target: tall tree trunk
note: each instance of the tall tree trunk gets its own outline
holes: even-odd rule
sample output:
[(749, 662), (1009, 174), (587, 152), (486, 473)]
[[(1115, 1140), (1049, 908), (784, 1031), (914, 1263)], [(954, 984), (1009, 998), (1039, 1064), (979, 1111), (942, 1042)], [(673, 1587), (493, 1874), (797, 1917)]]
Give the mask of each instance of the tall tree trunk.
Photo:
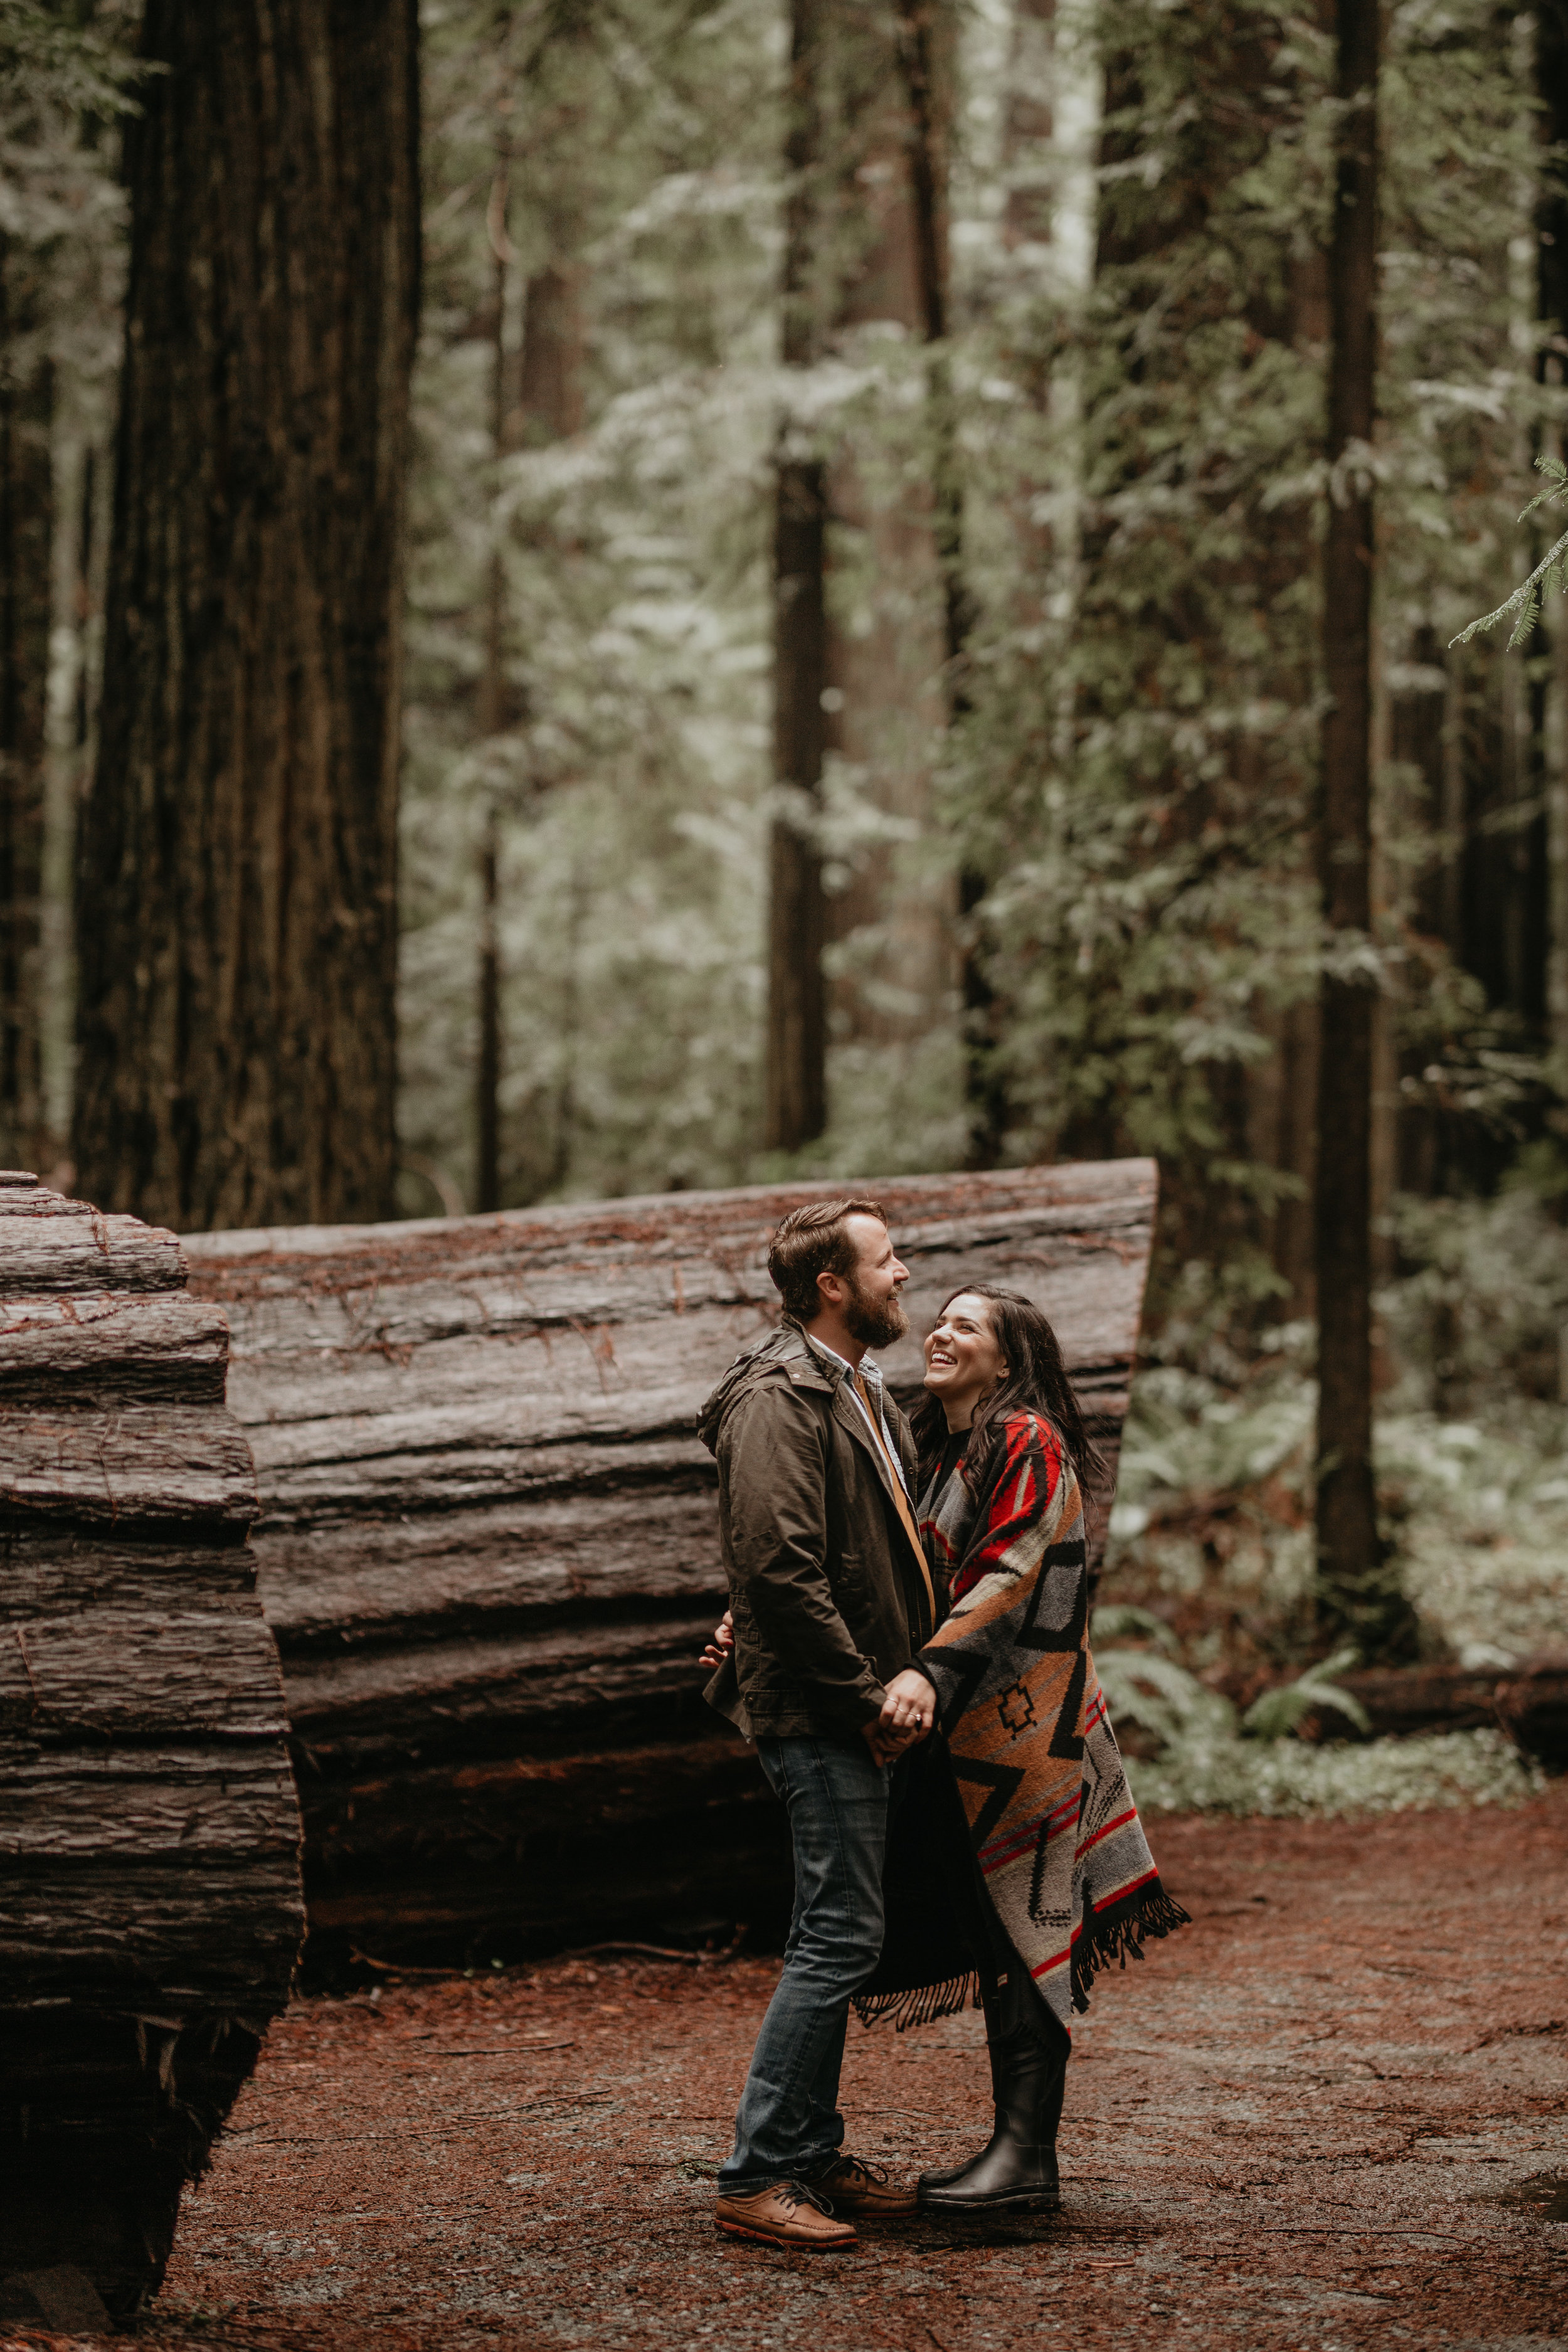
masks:
[[(932, 746), (947, 722), (948, 589), (957, 589), (960, 516), (949, 506), (949, 565), (944, 568), (939, 484), (930, 476), (878, 463), (887, 447), (852, 427), (843, 435), (827, 475), (829, 582), (826, 661), (829, 714), (826, 748), (861, 773), (863, 796), (889, 824), (831, 905), (831, 929), (845, 950), (833, 992), (846, 1041), (873, 1047), (880, 1078), (873, 1111), (886, 1112), (915, 1085), (936, 1109), (920, 1066), (927, 1050), (949, 1032), (958, 971), (955, 952), (956, 877), (945, 884), (910, 864), (902, 843), (930, 837), (934, 827)], [(933, 0), (903, 0), (891, 26), (879, 11), (846, 12), (838, 53), (844, 112), (834, 162), (839, 194), (842, 263), (833, 339), (853, 359), (861, 349), (858, 331), (894, 324), (912, 339), (927, 337), (933, 318), (945, 329), (945, 102), (941, 57), (947, 32)], [(879, 331), (866, 347), (885, 351)]]
[[(950, 331), (950, 257), (948, 194), (955, 27), (941, 0), (898, 0), (902, 68), (911, 121), (910, 170), (923, 335), (935, 349), (927, 373), (932, 435), (932, 485), (937, 562), (942, 587), (949, 724), (961, 720), (970, 709), (963, 663), (975, 614), (964, 568), (963, 486), (951, 367), (943, 346)], [(979, 914), (988, 889), (984, 873), (966, 866), (959, 875), (958, 905), (964, 925), (961, 981), (965, 1028), (964, 1078), (970, 1132), (969, 1164), (982, 1169), (997, 1164), (1007, 1123), (1007, 1100), (995, 1054), (998, 1009), (981, 951)], [(1023, 0), (1023, 13), (1047, 21), (1054, 16), (1055, 0)], [(1014, 134), (1016, 101), (1009, 101), (1008, 131)]]
[[(763, 1148), (792, 1151), (821, 1134), (826, 1124), (826, 998), (822, 960), (826, 924), (820, 856), (815, 830), (825, 748), (824, 695), (826, 688), (825, 488), (823, 464), (796, 451), (789, 425), (784, 425), (776, 462), (773, 597), (774, 670), (773, 776), (780, 801), (771, 836)], [(824, 0), (792, 0), (789, 106), (784, 157), (789, 176), (782, 293), (782, 355), (786, 367), (808, 368), (821, 354), (822, 339), (819, 237)]]
[[(1568, 382), (1568, 0), (1537, 0), (1535, 10), (1535, 68), (1542, 140), (1551, 158), (1542, 177), (1536, 212), (1539, 314), (1545, 331), (1537, 360), (1542, 381), (1560, 387)], [(1568, 1090), (1568, 615), (1560, 603), (1547, 610), (1547, 625), (1554, 645), (1555, 739), (1548, 751), (1544, 795), (1549, 907), (1545, 987), (1547, 1026), (1555, 1084), (1560, 1091)]]
[(169, 69), (149, 79), (126, 138), (131, 254), (99, 759), (81, 829), (77, 1181), (98, 1203), (190, 1227), (372, 1218), (390, 1213), (394, 1178), (399, 651), (408, 397), (418, 295), (417, 0), (148, 0), (142, 47)]
[(487, 812), (480, 856), (480, 938), (479, 972), (479, 1057), (477, 1076), (477, 1114), (475, 1210), (479, 1213), (493, 1212), (500, 1207), (500, 1085), (502, 1064), (499, 927), (499, 815), (493, 801)]
[[(477, 1213), (493, 1212), (500, 1206), (500, 1094), (502, 1054), (499, 924), (499, 814), (492, 793), (485, 816), (479, 856), (480, 935), (477, 978), (479, 1054), (476, 1074), (476, 1148), (473, 1205)], [(511, 251), (507, 227), (508, 162), (503, 152), (498, 163), (486, 217), (492, 260), (491, 452), (498, 464), (507, 450), (511, 416), (506, 335), (508, 276)], [(499, 545), (492, 548), (488, 568), (483, 660), (479, 683), (478, 729), (481, 738), (500, 733), (507, 722), (505, 563)]]
[[(1368, 938), (1371, 920), (1372, 610), (1374, 542), (1371, 482), (1354, 452), (1370, 445), (1373, 430), (1376, 357), (1377, 94), (1380, 0), (1338, 0), (1336, 197), (1330, 259), (1331, 343), (1328, 452), (1331, 467), (1345, 471), (1331, 487), (1324, 554), (1323, 658), (1330, 701), (1322, 730), (1321, 884), (1324, 921), (1336, 960)], [(1319, 1612), (1327, 1624), (1365, 1633), (1379, 1562), (1372, 1456), (1371, 1180), (1374, 990), (1367, 978), (1330, 966), (1322, 981), (1316, 1216), (1320, 1396), (1317, 1429), (1317, 1534)]]
[(585, 415), (584, 378), (584, 343), (582, 268), (579, 263), (552, 261), (530, 277), (525, 291), (518, 422), (512, 436), (531, 446), (572, 436), (583, 430)]
[(52, 371), (40, 348), (40, 263), (32, 248), (0, 236), (0, 1162), (37, 1168), (46, 1164), (42, 1058), (41, 932), (47, 760), (47, 698), (51, 614), (52, 470), (50, 432), (53, 401)]

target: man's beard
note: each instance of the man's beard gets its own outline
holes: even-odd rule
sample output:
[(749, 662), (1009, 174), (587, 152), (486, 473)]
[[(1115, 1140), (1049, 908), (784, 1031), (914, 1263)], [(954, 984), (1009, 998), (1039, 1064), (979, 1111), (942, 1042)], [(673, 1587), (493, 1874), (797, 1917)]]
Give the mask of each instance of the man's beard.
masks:
[(844, 1312), (845, 1326), (852, 1339), (866, 1348), (881, 1349), (891, 1345), (910, 1329), (909, 1319), (895, 1292), (879, 1301), (862, 1290), (852, 1276), (848, 1279), (850, 1297)]

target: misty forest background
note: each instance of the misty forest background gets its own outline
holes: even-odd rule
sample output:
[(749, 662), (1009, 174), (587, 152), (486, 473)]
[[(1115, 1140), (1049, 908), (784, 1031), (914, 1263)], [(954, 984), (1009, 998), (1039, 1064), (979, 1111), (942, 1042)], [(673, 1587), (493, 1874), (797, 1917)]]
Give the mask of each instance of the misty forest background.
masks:
[[(670, 1188), (1152, 1152), (1162, 1165), (1162, 1228), (1116, 1526), (1115, 1632), (1162, 1669), (1118, 1701), (1166, 1738), (1346, 1633), (1363, 1654), (1516, 1661), (1560, 1623), (1568, 1543), (1568, 608), (1550, 597), (1521, 642), (1450, 643), (1545, 551), (1552, 519), (1517, 520), (1568, 418), (1568, 1), (1397, 0), (1381, 12), (1374, 430), (1348, 460), (1372, 527), (1370, 919), (1335, 924), (1321, 801), (1335, 152), (1344, 147), (1332, 11), (1222, 0), (279, 0), (0, 2), (0, 1160), (180, 1229), (447, 1213)], [(1340, 1132), (1321, 1046), (1336, 985), (1366, 1007), (1378, 1543), (1326, 1622), (1312, 1538), (1320, 1142)]]

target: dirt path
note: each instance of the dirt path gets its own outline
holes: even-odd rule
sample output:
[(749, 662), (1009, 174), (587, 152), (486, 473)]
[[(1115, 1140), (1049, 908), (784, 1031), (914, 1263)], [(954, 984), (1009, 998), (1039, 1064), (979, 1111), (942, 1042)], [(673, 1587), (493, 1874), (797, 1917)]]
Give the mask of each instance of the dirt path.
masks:
[[(276, 2031), (210, 2179), (191, 2200), (147, 2352), (210, 2346), (385, 2352), (429, 2347), (731, 2346), (764, 2352), (952, 2352), (1165, 2342), (1212, 2347), (1568, 2346), (1568, 1781), (1526, 1811), (1308, 1824), (1164, 1822), (1155, 1839), (1166, 1876), (1196, 1924), (1099, 1988), (1068, 2076), (1063, 2216), (996, 2227), (911, 2224), (865, 2236), (858, 2256), (810, 2259), (729, 2245), (708, 2226), (709, 2172), (725, 2151), (734, 2098), (774, 1966), (570, 1965), (299, 2005)], [(852, 2027), (845, 2084), (854, 2147), (901, 2168), (952, 2159), (984, 2138), (981, 2021), (971, 2015), (901, 2037)]]

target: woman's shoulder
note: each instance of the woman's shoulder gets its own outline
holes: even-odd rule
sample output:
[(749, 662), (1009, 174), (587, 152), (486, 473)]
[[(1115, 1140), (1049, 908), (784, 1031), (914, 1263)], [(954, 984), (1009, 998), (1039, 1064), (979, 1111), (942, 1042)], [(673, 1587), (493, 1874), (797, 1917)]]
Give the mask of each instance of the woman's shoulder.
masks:
[(1007, 1460), (1017, 1461), (1031, 1455), (1045, 1462), (1053, 1481), (1068, 1465), (1060, 1437), (1049, 1417), (1030, 1408), (1020, 1408), (1005, 1415), (1003, 1424), (1003, 1437)]
[(1075, 1474), (1052, 1418), (1022, 1406), (1002, 1423), (1002, 1455), (996, 1465), (1005, 1478), (1030, 1474), (1045, 1500), (1053, 1500), (1063, 1489), (1064, 1479), (1072, 1479)]

